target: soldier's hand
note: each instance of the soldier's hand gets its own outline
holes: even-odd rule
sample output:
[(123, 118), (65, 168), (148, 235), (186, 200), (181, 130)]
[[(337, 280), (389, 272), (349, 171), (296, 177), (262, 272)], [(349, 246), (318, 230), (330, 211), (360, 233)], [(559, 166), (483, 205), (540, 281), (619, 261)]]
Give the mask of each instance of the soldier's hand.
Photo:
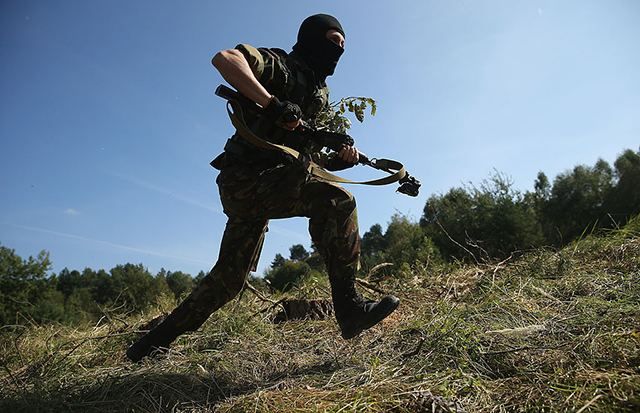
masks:
[(355, 164), (358, 162), (359, 158), (359, 154), (358, 150), (354, 147), (352, 146), (348, 146), (344, 145), (340, 151), (338, 153), (339, 158), (348, 163)]
[(282, 127), (285, 129), (292, 131), (299, 127), (300, 126), (302, 122), (301, 119), (298, 119), (297, 121), (284, 123), (281, 127)]
[(289, 101), (280, 101), (277, 97), (273, 96), (268, 104), (263, 111), (265, 116), (278, 126), (288, 130), (294, 130), (301, 124), (302, 112), (298, 105)]

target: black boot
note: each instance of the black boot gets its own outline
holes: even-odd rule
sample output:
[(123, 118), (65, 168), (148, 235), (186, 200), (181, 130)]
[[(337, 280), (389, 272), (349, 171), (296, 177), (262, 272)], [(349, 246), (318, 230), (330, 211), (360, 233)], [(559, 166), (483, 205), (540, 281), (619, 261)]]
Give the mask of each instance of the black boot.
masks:
[(177, 329), (175, 324), (172, 320), (170, 315), (158, 325), (129, 347), (125, 355), (133, 362), (138, 362), (145, 357), (150, 355), (156, 351), (161, 351), (164, 349), (168, 349), (169, 345), (183, 332)]
[(369, 329), (380, 322), (392, 313), (398, 306), (400, 301), (397, 297), (390, 295), (384, 297), (379, 301), (366, 300), (355, 290), (355, 277), (353, 273), (342, 277), (336, 276), (330, 278), (335, 314), (337, 321), (344, 339), (350, 339), (355, 337), (365, 330)]
[(380, 322), (392, 313), (398, 306), (400, 301), (396, 296), (389, 295), (384, 297), (378, 302), (370, 300), (365, 301), (353, 307), (349, 312), (341, 314), (337, 319), (342, 335), (343, 339), (350, 339), (355, 337), (365, 330), (369, 329)]

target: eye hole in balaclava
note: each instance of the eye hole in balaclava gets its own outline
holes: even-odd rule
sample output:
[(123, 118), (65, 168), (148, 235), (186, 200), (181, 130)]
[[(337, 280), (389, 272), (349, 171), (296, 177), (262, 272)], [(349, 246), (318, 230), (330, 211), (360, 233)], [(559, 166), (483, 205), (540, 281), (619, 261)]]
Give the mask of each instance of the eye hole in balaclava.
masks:
[(326, 37), (327, 30), (335, 29), (345, 37), (344, 31), (336, 18), (326, 14), (316, 14), (305, 19), (301, 25), (298, 33), (297, 42), (293, 47), (294, 52), (300, 55), (311, 68), (317, 76), (323, 80), (334, 73), (336, 67), (339, 59), (344, 51), (344, 49)]

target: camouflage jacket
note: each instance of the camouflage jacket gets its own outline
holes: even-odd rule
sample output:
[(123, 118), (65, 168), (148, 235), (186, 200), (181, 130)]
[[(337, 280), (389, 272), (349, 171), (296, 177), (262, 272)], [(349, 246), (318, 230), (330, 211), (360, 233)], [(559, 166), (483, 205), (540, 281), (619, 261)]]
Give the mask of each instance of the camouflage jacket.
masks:
[[(317, 80), (312, 70), (293, 52), (288, 54), (284, 50), (275, 48), (256, 48), (247, 44), (240, 44), (235, 48), (243, 53), (254, 75), (267, 91), (282, 101), (287, 100), (299, 105), (303, 113), (303, 120), (313, 124), (318, 114), (329, 107), (329, 89), (324, 81)], [(258, 136), (271, 142), (288, 146), (308, 155), (317, 163), (331, 170), (343, 169), (346, 165), (333, 154), (324, 153), (320, 146), (311, 141), (303, 142), (296, 133), (278, 127), (248, 109), (245, 113), (245, 120), (248, 127)], [(284, 155), (276, 152), (262, 150), (254, 147), (247, 143), (236, 133), (231, 139), (232, 144), (228, 144), (225, 148), (227, 152), (233, 152), (250, 163), (263, 162), (268, 166), (283, 160)]]

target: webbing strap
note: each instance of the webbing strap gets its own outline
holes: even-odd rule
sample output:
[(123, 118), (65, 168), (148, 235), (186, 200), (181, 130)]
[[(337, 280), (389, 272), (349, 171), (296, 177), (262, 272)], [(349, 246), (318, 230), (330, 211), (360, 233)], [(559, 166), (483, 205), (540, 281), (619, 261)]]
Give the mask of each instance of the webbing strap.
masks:
[(269, 142), (257, 136), (246, 126), (241, 105), (234, 101), (230, 100), (227, 104), (227, 110), (230, 120), (240, 136), (250, 143), (262, 149), (278, 151), (286, 154), (307, 165), (307, 169), (310, 174), (324, 180), (331, 182), (347, 184), (376, 185), (387, 185), (398, 181), (406, 176), (406, 171), (403, 165), (399, 162), (387, 159), (376, 159), (376, 166), (381, 169), (389, 171), (390, 175), (382, 178), (366, 181), (353, 181), (336, 175), (331, 173), (290, 147)]

